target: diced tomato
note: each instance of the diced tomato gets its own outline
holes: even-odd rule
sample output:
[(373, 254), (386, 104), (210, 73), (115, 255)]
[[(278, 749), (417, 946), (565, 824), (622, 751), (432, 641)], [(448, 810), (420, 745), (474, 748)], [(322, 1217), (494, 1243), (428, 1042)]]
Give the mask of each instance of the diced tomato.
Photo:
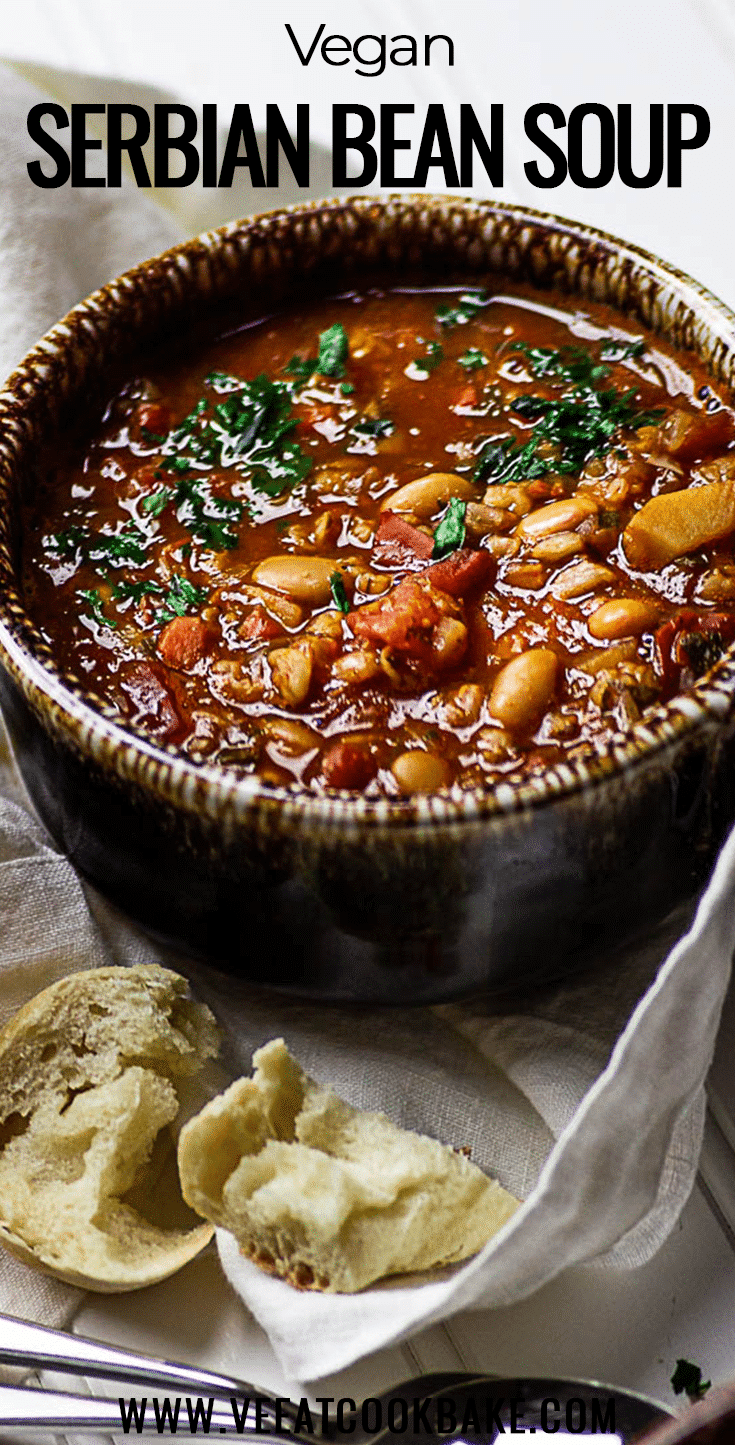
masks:
[(198, 616), (176, 616), (163, 628), (157, 643), (158, 652), (167, 665), (177, 670), (188, 671), (192, 669), (205, 653), (208, 639), (208, 630), (204, 621)]
[(170, 430), (171, 418), (170, 409), (164, 404), (157, 402), (147, 402), (137, 406), (136, 419), (140, 429), (159, 436), (165, 435)]
[(526, 490), (530, 496), (537, 500), (546, 500), (566, 496), (566, 491), (562, 482), (558, 479), (552, 482), (544, 479), (538, 479), (529, 483), (524, 484)]
[(413, 579), (405, 579), (377, 604), (367, 604), (352, 611), (347, 619), (356, 637), (421, 658), (430, 656), (432, 632), (442, 615), (426, 589)]
[(267, 612), (260, 603), (251, 608), (246, 619), (239, 629), (239, 636), (244, 640), (270, 640), (280, 635), (283, 629)]
[(461, 597), (485, 583), (492, 569), (492, 560), (488, 552), (481, 549), (464, 548), (457, 551), (433, 565), (422, 574), (433, 586), (455, 597)]
[(718, 447), (724, 448), (733, 440), (732, 412), (724, 407), (713, 413), (704, 412), (690, 413), (680, 409), (673, 411), (660, 427), (658, 433), (663, 450), (685, 462), (694, 460), (698, 456), (716, 453)]
[(132, 721), (141, 725), (145, 731), (160, 741), (169, 741), (184, 729), (184, 722), (171, 688), (166, 683), (164, 670), (159, 664), (143, 662), (136, 665), (122, 681), (122, 686), (131, 699), (135, 709)]
[(322, 779), (329, 788), (358, 790), (364, 788), (375, 775), (377, 768), (376, 762), (365, 747), (345, 739), (333, 743), (326, 749), (322, 762)]
[(318, 431), (323, 423), (329, 420), (333, 420), (335, 415), (333, 408), (326, 404), (310, 403), (301, 407), (301, 412), (298, 425)]
[(678, 629), (678, 619), (671, 618), (656, 630), (654, 636), (654, 642), (656, 669), (662, 677), (667, 687), (673, 686), (677, 675), (677, 670), (673, 661), (672, 650)]
[(387, 510), (381, 513), (373, 547), (372, 560), (388, 567), (408, 569), (415, 569), (431, 556), (433, 545), (433, 538), (409, 523), (397, 513)]
[(477, 391), (474, 384), (468, 383), (462, 390), (454, 404), (458, 407), (474, 407), (477, 403)]

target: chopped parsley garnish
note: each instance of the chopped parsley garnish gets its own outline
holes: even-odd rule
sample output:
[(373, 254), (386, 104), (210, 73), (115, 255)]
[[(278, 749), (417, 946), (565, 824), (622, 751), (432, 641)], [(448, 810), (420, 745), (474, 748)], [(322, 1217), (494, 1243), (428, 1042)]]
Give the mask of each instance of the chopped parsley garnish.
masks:
[(163, 599), (163, 606), (155, 618), (159, 622), (166, 622), (171, 620), (176, 616), (186, 616), (189, 612), (198, 610), (206, 600), (208, 595), (206, 590), (195, 586), (183, 577), (175, 575), (170, 580), (169, 589)]
[(276, 497), (305, 478), (313, 463), (291, 436), (299, 420), (292, 413), (293, 383), (269, 379), (264, 373), (248, 382), (216, 371), (207, 378), (207, 384), (225, 397), (214, 404), (203, 397), (185, 419), (168, 434), (162, 446), (161, 473), (172, 472), (180, 476), (175, 496), (178, 518), (206, 545), (228, 548), (237, 545), (237, 535), (226, 524), (240, 521), (245, 511), (243, 503), (216, 497), (203, 480), (189, 474), (205, 467), (234, 468), (246, 476), (254, 489)]
[(697, 1365), (680, 1357), (676, 1362), (676, 1367), (670, 1382), (675, 1394), (686, 1393), (690, 1400), (695, 1401), (702, 1398), (711, 1387), (711, 1380), (702, 1381), (702, 1369)]
[(358, 437), (379, 438), (391, 435), (395, 429), (392, 421), (386, 418), (377, 418), (363, 417), (352, 426), (351, 433)]
[(337, 322), (319, 335), (319, 349), (317, 365), (319, 375), (341, 379), (345, 372), (345, 366), (349, 353), (348, 337), (342, 324)]
[(146, 533), (131, 524), (116, 533), (93, 533), (75, 525), (64, 532), (54, 534), (50, 540), (52, 549), (62, 557), (104, 562), (108, 567), (126, 562), (141, 566), (147, 561), (146, 549), (150, 541)]
[(477, 348), (468, 348), (462, 355), (457, 358), (458, 363), (468, 371), (477, 370), (489, 364), (489, 359), (482, 351)]
[(415, 368), (430, 375), (442, 361), (444, 356), (443, 349), (440, 343), (431, 341), (427, 343), (427, 353), (424, 357), (415, 358), (413, 364)]
[(150, 540), (143, 531), (130, 525), (113, 534), (100, 533), (91, 535), (86, 548), (89, 559), (95, 561), (103, 561), (114, 564), (130, 562), (142, 566), (147, 561), (146, 548)]
[(512, 404), (513, 411), (533, 425), (533, 436), (525, 443), (508, 438), (492, 439), (481, 449), (474, 472), (475, 481), (485, 481), (489, 476), (508, 482), (534, 479), (550, 473), (579, 474), (586, 462), (607, 452), (616, 433), (623, 428), (635, 429), (657, 422), (664, 413), (659, 409), (639, 410), (635, 404), (635, 390), (621, 392), (613, 387), (602, 388), (601, 384), (609, 374), (609, 369), (581, 348), (533, 348), (519, 342), (513, 349), (523, 353), (535, 377), (560, 382), (563, 388), (559, 395), (549, 397), (528, 393), (517, 396)]
[[(327, 378), (342, 379), (345, 374), (345, 368), (349, 353), (349, 343), (346, 331), (340, 322), (336, 322), (319, 335), (318, 358), (293, 356), (284, 369), (290, 375), (294, 376), (298, 385), (303, 385), (316, 373)], [(354, 389), (348, 382), (341, 387), (342, 394), (350, 394)]]
[(140, 508), (145, 515), (149, 515), (157, 517), (161, 514), (174, 494), (174, 489), (167, 486), (161, 486), (157, 491), (150, 493), (141, 501)]
[(432, 553), (432, 560), (440, 559), (464, 545), (466, 533), (465, 526), (466, 502), (452, 496), (449, 502), (446, 512), (437, 526), (434, 533), (434, 543)]
[(213, 494), (206, 477), (199, 475), (181, 479), (176, 489), (177, 519), (190, 530), (196, 539), (214, 550), (230, 550), (237, 546), (239, 538), (235, 526), (245, 514), (245, 504), (237, 500), (218, 497)]
[(44, 539), (44, 543), (61, 558), (78, 560), (82, 554), (88, 535), (85, 529), (77, 525), (73, 525), (69, 528)]
[(490, 304), (491, 298), (482, 290), (461, 293), (457, 302), (453, 305), (442, 304), (437, 309), (435, 314), (437, 323), (443, 327), (449, 329), (461, 324), (465, 324), (475, 319), (479, 311)]
[(100, 625), (107, 627), (114, 628), (118, 625), (115, 620), (106, 617), (103, 610), (103, 603), (98, 589), (89, 590), (79, 589), (78, 594), (84, 601), (88, 603), (92, 618)]
[(491, 439), (484, 444), (479, 454), (473, 473), (473, 480), (484, 483), (490, 479), (509, 484), (536, 479), (557, 468), (541, 458), (536, 457), (537, 442), (533, 439), (525, 444), (514, 441), (509, 437), (498, 439)]
[(355, 389), (354, 384), (343, 381), (340, 386), (341, 395), (348, 396), (354, 393)]
[(342, 575), (337, 569), (330, 575), (329, 582), (332, 596), (335, 606), (342, 612), (346, 614), (350, 611), (351, 604), (347, 596)]
[(288, 374), (294, 376), (298, 384), (303, 385), (310, 379), (316, 369), (317, 363), (315, 359), (309, 358), (304, 358), (294, 355), (286, 365), (284, 369)]
[(112, 594), (113, 598), (124, 601), (132, 598), (135, 604), (139, 603), (145, 595), (160, 593), (162, 589), (159, 583), (153, 580), (145, 580), (135, 581), (124, 579), (114, 586)]
[[(205, 377), (205, 385), (223, 395), (239, 389), (242, 384), (242, 379), (221, 371), (213, 370)], [(195, 416), (197, 412), (205, 409), (206, 403), (205, 399), (200, 399), (190, 416)]]
[(552, 378), (589, 387), (596, 381), (606, 378), (609, 374), (609, 368), (596, 361), (590, 352), (580, 347), (567, 346), (557, 349), (542, 347), (535, 348), (519, 341), (510, 349), (522, 353), (526, 359), (534, 376), (538, 379)]
[(602, 342), (600, 353), (603, 358), (615, 362), (631, 359), (636, 359), (642, 356), (647, 349), (645, 341), (641, 339), (631, 343), (626, 343), (613, 339)]

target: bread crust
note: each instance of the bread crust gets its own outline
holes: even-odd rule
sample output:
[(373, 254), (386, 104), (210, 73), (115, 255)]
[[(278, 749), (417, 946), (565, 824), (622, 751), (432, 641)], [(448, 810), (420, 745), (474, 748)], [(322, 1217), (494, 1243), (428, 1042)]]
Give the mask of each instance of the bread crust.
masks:
[(0, 1244), (21, 1261), (74, 1285), (104, 1293), (141, 1288), (173, 1274), (204, 1248), (213, 1233), (211, 1225), (198, 1223), (182, 1203), (175, 1163), (175, 1135), (181, 1112), (181, 1091), (200, 1076), (218, 1048), (219, 1032), (211, 1012), (191, 998), (186, 980), (157, 964), (133, 967), (110, 966), (66, 976), (27, 1002), (0, 1032)]

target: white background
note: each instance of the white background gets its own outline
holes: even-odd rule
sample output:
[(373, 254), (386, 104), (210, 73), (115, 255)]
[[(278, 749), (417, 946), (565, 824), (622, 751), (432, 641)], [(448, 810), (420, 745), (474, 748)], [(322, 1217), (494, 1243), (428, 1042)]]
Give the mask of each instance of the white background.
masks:
[[(123, 81), (113, 98), (136, 98), (136, 84), (144, 82), (193, 105), (215, 101), (226, 124), (233, 103), (248, 102), (256, 125), (263, 123), (265, 103), (275, 102), (292, 118), (297, 101), (310, 103), (312, 138), (327, 141), (334, 102), (415, 103), (417, 124), (430, 100), (442, 102), (450, 119), (461, 101), (470, 102), (489, 131), (490, 103), (505, 105), (505, 185), (493, 194), (591, 222), (622, 235), (686, 269), (730, 302), (735, 302), (733, 150), (735, 135), (735, 9), (730, 0), (525, 0), (357, 0), (130, 0), (121, 4), (108, 0), (0, 0), (0, 55)], [(704, 105), (711, 117), (711, 138), (703, 149), (684, 153), (682, 188), (625, 189), (617, 180), (598, 190), (580, 189), (568, 181), (555, 190), (534, 189), (524, 177), (523, 161), (541, 158), (522, 133), (526, 107), (537, 101), (554, 101), (567, 113), (577, 103), (632, 104), (635, 134), (644, 147), (638, 168), (644, 170), (649, 105), (654, 102)], [(448, 67), (441, 44), (434, 47), (432, 69), (388, 67), (382, 77), (357, 77), (353, 62), (341, 68), (327, 66), (317, 53), (304, 69), (284, 28), (288, 20), (305, 49), (323, 20), (326, 30), (354, 39), (361, 33), (448, 33), (455, 43), (455, 65)], [(196, 210), (196, 196), (171, 192), (159, 198), (177, 207), (189, 203), (192, 219), (215, 223), (239, 213), (243, 195), (209, 192), (204, 210)], [(77, 87), (76, 98), (93, 100), (105, 94), (87, 79)], [(312, 190), (329, 191), (329, 174), (312, 169)], [(266, 209), (275, 197), (263, 192), (251, 197), (253, 208)], [(488, 193), (478, 170), (477, 194)]]

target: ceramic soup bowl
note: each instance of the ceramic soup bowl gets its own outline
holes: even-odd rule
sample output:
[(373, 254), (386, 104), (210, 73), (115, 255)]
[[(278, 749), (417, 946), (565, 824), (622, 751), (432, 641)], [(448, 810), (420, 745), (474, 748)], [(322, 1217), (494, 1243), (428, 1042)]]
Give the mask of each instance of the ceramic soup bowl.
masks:
[(701, 888), (735, 809), (732, 758), (735, 717), (735, 665), (728, 653), (689, 693), (655, 709), (593, 757), (562, 763), (513, 787), (402, 799), (300, 795), (192, 761), (119, 724), (106, 704), (62, 672), (25, 608), (19, 566), (21, 501), (36, 484), (43, 456), (148, 348), (236, 307), (255, 316), (286, 305), (307, 285), (330, 295), (374, 281), (485, 279), (494, 272), (567, 293), (571, 302), (598, 299), (704, 361), (713, 379), (733, 385), (735, 318), (697, 283), (636, 248), (585, 227), (518, 208), (454, 198), (423, 196), (334, 200), (245, 220), (186, 243), (116, 279), (78, 306), (31, 351), (0, 395), (0, 698), (21, 770), (35, 806), (54, 839), (82, 873), (154, 935), (246, 978), (312, 998), (405, 1003), (445, 999), (491, 988), (529, 985), (582, 967), (599, 966), (676, 917)]

